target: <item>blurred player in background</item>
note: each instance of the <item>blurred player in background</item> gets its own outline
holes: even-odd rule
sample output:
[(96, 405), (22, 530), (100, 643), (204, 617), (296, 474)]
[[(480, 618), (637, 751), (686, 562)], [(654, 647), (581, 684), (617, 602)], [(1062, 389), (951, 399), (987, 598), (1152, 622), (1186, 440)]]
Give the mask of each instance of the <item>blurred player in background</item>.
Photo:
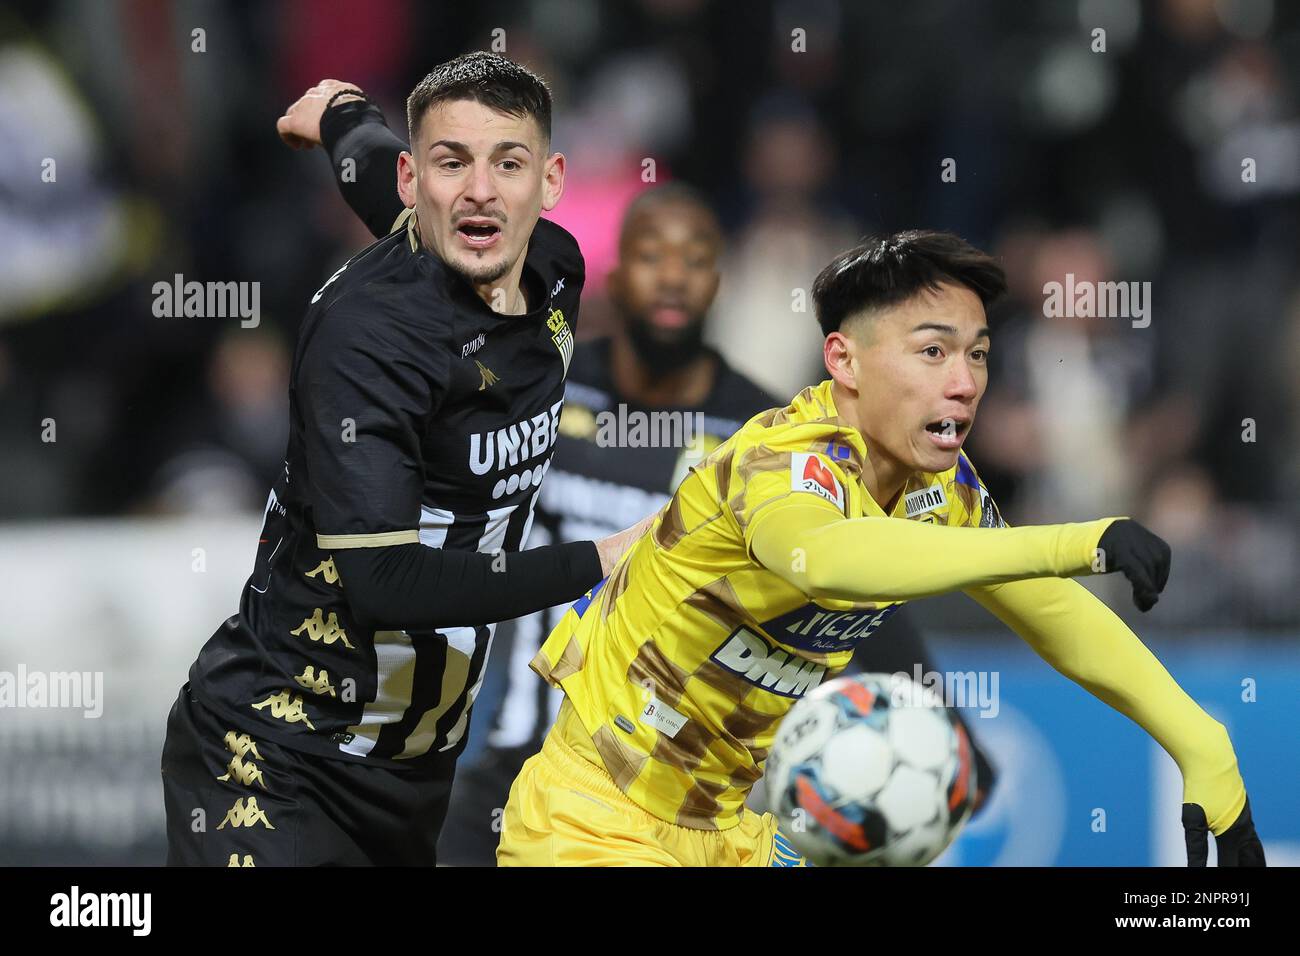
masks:
[(563, 193), (564, 156), (550, 151), (551, 95), (541, 79), (501, 56), (475, 53), (437, 66), (407, 100), (412, 149), (388, 168), (404, 206), (402, 228), (349, 260), (314, 295), (300, 330), (290, 385), (290, 438), (284, 469), (268, 500), (254, 569), (235, 614), (205, 643), (169, 716), (162, 765), (170, 864), (205, 865), (433, 864), (454, 774), (497, 621), (547, 607), (566, 591), (577, 597), (605, 573), (626, 539), (585, 541), (518, 554), (553, 452), (585, 267), (573, 237), (540, 217)]
[[(540, 497), (530, 547), (603, 535), (630, 525), (663, 505), (688, 471), (752, 416), (780, 403), (730, 367), (704, 340), (709, 313), (719, 286), (723, 238), (717, 217), (702, 196), (683, 184), (671, 183), (646, 190), (628, 207), (622, 222), (616, 263), (607, 285), (615, 310), (614, 332), (610, 337), (577, 344), (569, 371), (555, 464)], [(536, 677), (528, 665), (568, 606), (559, 606), (503, 626), (493, 647), (499, 694), (481, 694), (475, 706), (489, 709), (493, 721), (482, 758), (460, 769), (440, 847), (440, 861), (455, 865), (492, 865), (499, 836), (496, 824), (513, 782), (525, 760), (539, 750), (563, 695)], [(296, 146), (325, 143), (341, 189), (356, 213), (380, 236), (401, 210), (388, 171), (405, 145), (386, 126), (378, 109), (358, 96), (336, 95), (355, 86), (327, 79), (307, 93), (281, 119), (280, 132)], [(868, 671), (911, 672), (918, 663), (925, 672), (937, 669), (906, 614), (899, 614), (870, 641), (860, 642), (852, 666)], [(700, 426), (690, 443), (604, 445), (599, 422), (667, 414)], [(973, 733), (980, 805), (994, 783), (994, 769)], [(343, 176), (345, 158), (355, 163), (356, 179)], [(327, 118), (325, 103), (337, 96)]]
[[(1183, 771), (1188, 864), (1204, 864), (1213, 831), (1222, 865), (1264, 865), (1263, 853), (1227, 730), (1192, 701), (1123, 621), (1069, 576), (1118, 571), (1129, 577), (1138, 608), (1148, 611), (1167, 581), (1171, 554), (1166, 544), (1133, 520), (1108, 518), (1083, 523), (1007, 528), (962, 447), (987, 383), (987, 306), (1006, 290), (1002, 269), (993, 259), (949, 233), (910, 232), (866, 243), (834, 259), (813, 287), (829, 379), (750, 421), (686, 476), (656, 520), (605, 581), (572, 607), (546, 641), (532, 666), (566, 695), (543, 746), (516, 778), (504, 815), (498, 861), (504, 865), (770, 865), (783, 849), (775, 818), (746, 808), (781, 719), (797, 699), (846, 667), (855, 647), (907, 600), (963, 590), (1011, 627), (1053, 667), (1144, 727)], [(861, 825), (842, 817), (833, 822), (866, 844)]]

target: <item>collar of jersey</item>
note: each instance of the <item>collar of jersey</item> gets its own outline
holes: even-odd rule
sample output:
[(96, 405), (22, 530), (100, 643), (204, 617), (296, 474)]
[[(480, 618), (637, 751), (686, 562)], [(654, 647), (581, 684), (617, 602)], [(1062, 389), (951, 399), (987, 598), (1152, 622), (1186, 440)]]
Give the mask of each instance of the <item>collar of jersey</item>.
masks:
[[(827, 379), (818, 385), (808, 387), (796, 398), (796, 402), (804, 405), (806, 409), (816, 414), (818, 405), (824, 410), (826, 418), (842, 426), (848, 438), (865, 462), (870, 454), (863, 434), (840, 417), (833, 395), (833, 380)], [(887, 515), (863, 483), (862, 490), (865, 511), (872, 517), (889, 517), (906, 518), (905, 494), (900, 494), (892, 512)], [(905, 485), (923, 473), (914, 472), (905, 481)]]
[[(531, 271), (537, 280), (534, 285), (543, 292), (536, 306), (519, 315), (502, 315), (489, 308), (465, 281), (460, 281), (457, 286), (465, 286), (468, 296), (491, 316), (500, 319), (535, 319), (549, 315), (552, 307), (552, 296), (545, 280), (527, 261), (528, 254), (531, 250), (531, 239), (529, 249), (525, 251), (525, 262), (521, 278), (521, 285), (527, 281), (527, 274)], [(413, 255), (425, 254), (432, 255), (422, 244), (418, 223), (414, 208), (404, 211), (408, 246)], [(399, 216), (394, 227), (401, 223), (403, 216)]]

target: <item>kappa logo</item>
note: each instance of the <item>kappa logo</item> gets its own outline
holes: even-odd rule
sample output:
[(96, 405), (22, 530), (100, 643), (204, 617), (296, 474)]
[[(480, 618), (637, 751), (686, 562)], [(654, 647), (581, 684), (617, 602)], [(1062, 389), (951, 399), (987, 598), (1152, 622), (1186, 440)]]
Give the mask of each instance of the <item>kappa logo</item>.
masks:
[(221, 830), (228, 824), (234, 828), (252, 827), (259, 824), (268, 829), (272, 830), (276, 829), (271, 823), (264, 810), (259, 807), (255, 796), (238, 798), (216, 829)]
[(237, 782), (245, 786), (251, 786), (255, 783), (264, 790), (268, 790), (262, 770), (250, 761), (246, 763), (239, 755), (234, 755), (228, 766), (227, 773), (216, 778), (220, 781), (229, 781), (233, 778)]
[(317, 575), (321, 575), (325, 582), (332, 585), (339, 583), (339, 577), (331, 555), (330, 557), (322, 561), (317, 567), (310, 571), (304, 572), (307, 577), (315, 579)]
[(809, 453), (796, 453), (791, 456), (791, 486), (794, 491), (810, 492), (819, 495), (843, 511), (845, 507), (845, 500), (842, 486), (820, 455)]
[(266, 700), (249, 706), (260, 711), (269, 706), (271, 710), (271, 716), (276, 719), (282, 719), (291, 724), (303, 721), (311, 731), (316, 729), (305, 713), (301, 695), (294, 695), (291, 700), (289, 690), (284, 690), (279, 693), (269, 696)]
[(499, 381), (498, 376), (489, 369), (479, 360), (474, 361), (479, 370), (481, 375), (481, 383), (478, 390), (483, 391)]
[(350, 650), (356, 649), (348, 640), (345, 632), (339, 625), (336, 612), (330, 611), (328, 619), (324, 619), (322, 608), (315, 608), (313, 616), (305, 619), (299, 627), (290, 631), (293, 636), (300, 636), (305, 629), (307, 638), (314, 642), (324, 642), (328, 647), (340, 641)]
[(328, 671), (322, 668), (317, 676), (313, 665), (306, 665), (302, 674), (295, 677), (295, 682), (306, 689), (318, 695), (327, 694), (332, 697), (337, 697), (336, 688), (330, 684)]
[(246, 734), (238, 734), (233, 730), (229, 730), (224, 737), (224, 742), (227, 749), (237, 756), (242, 758), (250, 753), (257, 760), (263, 759), (258, 751), (256, 743)]
[(803, 659), (781, 648), (772, 646), (760, 636), (742, 627), (733, 633), (711, 656), (712, 660), (727, 670), (762, 688), (785, 697), (799, 698), (820, 684), (826, 672), (826, 667)]
[(227, 864), (227, 868), (256, 868), (251, 854), (245, 854), (241, 862), (237, 853), (231, 853)]

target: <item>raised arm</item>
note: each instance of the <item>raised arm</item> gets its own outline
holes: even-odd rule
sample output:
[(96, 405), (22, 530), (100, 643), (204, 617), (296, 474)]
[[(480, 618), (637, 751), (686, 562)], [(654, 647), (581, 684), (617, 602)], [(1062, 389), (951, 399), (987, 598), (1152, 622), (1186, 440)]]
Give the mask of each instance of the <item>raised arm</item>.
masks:
[(322, 81), (289, 106), (277, 123), (277, 132), (286, 143), (296, 149), (323, 146), (329, 156), (335, 180), (345, 200), (376, 238), (388, 235), (405, 208), (396, 191), (397, 156), (408, 148), (407, 144), (387, 126), (382, 111), (362, 95), (346, 93), (359, 88), (342, 81), (328, 79)]

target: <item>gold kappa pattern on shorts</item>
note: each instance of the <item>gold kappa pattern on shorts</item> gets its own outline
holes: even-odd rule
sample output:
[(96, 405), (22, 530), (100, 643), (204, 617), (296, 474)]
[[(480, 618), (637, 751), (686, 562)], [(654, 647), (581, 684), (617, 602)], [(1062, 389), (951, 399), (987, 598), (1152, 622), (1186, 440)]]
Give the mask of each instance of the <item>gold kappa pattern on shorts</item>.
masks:
[(260, 711), (269, 706), (271, 715), (274, 719), (281, 719), (290, 724), (301, 722), (306, 724), (309, 729), (316, 730), (304, 710), (301, 694), (290, 697), (291, 692), (287, 689), (275, 694), (271, 695), (264, 701), (251, 705), (252, 708)]
[(323, 695), (327, 694), (332, 697), (337, 697), (336, 688), (330, 683), (329, 672), (323, 668), (317, 673), (313, 665), (306, 665), (302, 674), (294, 678), (296, 683), (308, 690), (318, 695)]
[(245, 786), (259, 785), (263, 790), (269, 790), (262, 771), (252, 760), (262, 760), (255, 741), (247, 734), (239, 734), (233, 729), (226, 732), (223, 741), (227, 750), (233, 754), (225, 773), (215, 779), (226, 782), (233, 780)]
[(305, 631), (308, 638), (314, 642), (324, 642), (328, 647), (339, 641), (350, 650), (355, 650), (355, 646), (350, 643), (344, 630), (340, 627), (336, 612), (330, 611), (326, 620), (322, 608), (315, 608), (312, 616), (304, 619), (300, 626), (290, 631), (291, 635), (298, 636)]
[(229, 824), (232, 828), (251, 827), (260, 824), (267, 829), (275, 830), (265, 811), (258, 805), (256, 796), (238, 797), (217, 828), (219, 831)]
[(340, 579), (331, 554), (330, 556), (322, 561), (317, 567), (310, 571), (304, 572), (305, 576), (314, 579), (319, 575), (327, 583), (332, 585), (338, 584)]

